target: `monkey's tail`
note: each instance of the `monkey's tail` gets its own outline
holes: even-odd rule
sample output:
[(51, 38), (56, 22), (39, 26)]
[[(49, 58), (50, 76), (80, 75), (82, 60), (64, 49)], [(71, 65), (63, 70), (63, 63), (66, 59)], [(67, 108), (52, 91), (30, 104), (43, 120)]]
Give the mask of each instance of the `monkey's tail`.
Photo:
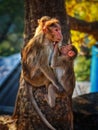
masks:
[(44, 116), (40, 109), (39, 108), (35, 100), (33, 95), (32, 94), (32, 87), (29, 87), (29, 92), (32, 103), (35, 109), (39, 115), (42, 120), (47, 126), (49, 128), (52, 130), (56, 130), (47, 120)]

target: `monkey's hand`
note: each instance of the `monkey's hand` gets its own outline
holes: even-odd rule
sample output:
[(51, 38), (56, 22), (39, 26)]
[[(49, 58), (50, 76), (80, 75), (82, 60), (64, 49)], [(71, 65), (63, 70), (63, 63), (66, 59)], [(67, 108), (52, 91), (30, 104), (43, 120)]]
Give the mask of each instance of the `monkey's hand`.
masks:
[(59, 95), (66, 95), (67, 98), (68, 96), (68, 95), (66, 91), (62, 86), (58, 89), (54, 86), (53, 85), (55, 92)]
[(62, 95), (62, 94), (66, 95), (67, 98), (68, 96), (68, 95), (66, 91), (62, 85), (58, 82), (58, 84), (59, 88), (58, 88), (55, 86), (53, 86), (56, 93)]
[(58, 82), (58, 86), (60, 87), (54, 86), (59, 93), (61, 93), (65, 91), (62, 85)]

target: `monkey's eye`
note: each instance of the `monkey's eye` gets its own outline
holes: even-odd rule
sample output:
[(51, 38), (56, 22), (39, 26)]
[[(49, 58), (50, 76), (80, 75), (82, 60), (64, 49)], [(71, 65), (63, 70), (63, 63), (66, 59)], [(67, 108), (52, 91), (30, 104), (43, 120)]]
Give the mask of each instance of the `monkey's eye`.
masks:
[(58, 29), (55, 29), (55, 31), (58, 31)]
[(53, 23), (49, 25), (51, 26), (49, 27), (55, 27), (55, 24)]

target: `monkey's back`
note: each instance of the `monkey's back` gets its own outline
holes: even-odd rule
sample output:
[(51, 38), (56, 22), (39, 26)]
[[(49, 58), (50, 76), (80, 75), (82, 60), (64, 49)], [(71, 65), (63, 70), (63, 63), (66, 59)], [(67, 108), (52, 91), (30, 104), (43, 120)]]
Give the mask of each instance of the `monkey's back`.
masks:
[(39, 70), (41, 64), (47, 62), (47, 60), (46, 62), (48, 52), (44, 50), (47, 48), (45, 48), (46, 46), (44, 48), (43, 44), (40, 44), (40, 42), (42, 42), (39, 36), (37, 40), (36, 39), (36, 38), (31, 39), (29, 43), (22, 49), (22, 64), (24, 79), (28, 82), (34, 86), (39, 87), (45, 85), (47, 85), (49, 81), (46, 77), (40, 70), (40, 68)]

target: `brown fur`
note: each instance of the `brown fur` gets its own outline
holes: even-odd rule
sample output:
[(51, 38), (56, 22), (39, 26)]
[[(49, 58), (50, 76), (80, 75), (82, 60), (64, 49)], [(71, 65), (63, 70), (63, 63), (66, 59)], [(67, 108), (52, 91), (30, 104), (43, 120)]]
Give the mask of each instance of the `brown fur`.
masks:
[(44, 16), (39, 19), (38, 20), (38, 27), (36, 29), (34, 37), (35, 36), (36, 36), (42, 31), (44, 26), (47, 21), (51, 19), (52, 18), (48, 16)]

